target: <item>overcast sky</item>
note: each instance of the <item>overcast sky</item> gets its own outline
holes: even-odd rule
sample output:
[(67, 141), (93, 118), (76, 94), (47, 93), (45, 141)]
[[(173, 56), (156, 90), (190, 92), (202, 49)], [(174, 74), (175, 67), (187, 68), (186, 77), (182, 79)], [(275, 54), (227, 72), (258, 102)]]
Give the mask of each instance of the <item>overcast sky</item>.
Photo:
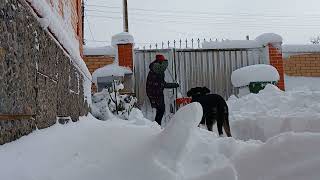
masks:
[[(219, 0), (128, 0), (129, 14), (129, 32), (134, 36), (136, 44), (140, 46), (163, 41), (183, 39), (199, 38), (226, 39), (234, 40), (245, 39), (245, 35), (249, 35), (251, 40), (264, 32), (271, 32), (276, 33), (282, 36), (285, 44), (308, 44), (312, 36), (320, 35), (320, 0)], [(112, 35), (123, 31), (122, 14), (122, 0), (85, 0), (85, 37), (88, 46), (100, 46), (109, 45)]]

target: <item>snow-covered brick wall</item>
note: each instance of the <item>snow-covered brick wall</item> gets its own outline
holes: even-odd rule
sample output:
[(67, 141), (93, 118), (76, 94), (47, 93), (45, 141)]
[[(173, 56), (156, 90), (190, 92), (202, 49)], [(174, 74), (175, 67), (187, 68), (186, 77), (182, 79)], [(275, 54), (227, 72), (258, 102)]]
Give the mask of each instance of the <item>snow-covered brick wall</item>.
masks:
[(232, 83), (235, 87), (239, 87), (246, 86), (250, 84), (250, 82), (263, 82), (278, 81), (280, 77), (278, 72), (276, 68), (270, 65), (262, 64), (256, 64), (258, 65), (253, 65), (244, 67), (236, 70), (232, 72), (231, 79)]
[(87, 56), (97, 56), (102, 55), (115, 56), (116, 54), (116, 48), (112, 46), (95, 47), (90, 47), (84, 46), (84, 55)]
[[(82, 74), (84, 78), (84, 86), (85, 100), (91, 105), (91, 81), (92, 77), (86, 65), (81, 56), (80, 52), (79, 41), (78, 41), (75, 33), (69, 20), (64, 19), (56, 10), (54, 10), (52, 6), (45, 1), (33, 0), (27, 0), (35, 10), (40, 17), (39, 21), (44, 29), (50, 29), (50, 30), (61, 44), (66, 50), (71, 57), (70, 57), (73, 63), (79, 70)], [(70, 10), (64, 10), (67, 12)]]

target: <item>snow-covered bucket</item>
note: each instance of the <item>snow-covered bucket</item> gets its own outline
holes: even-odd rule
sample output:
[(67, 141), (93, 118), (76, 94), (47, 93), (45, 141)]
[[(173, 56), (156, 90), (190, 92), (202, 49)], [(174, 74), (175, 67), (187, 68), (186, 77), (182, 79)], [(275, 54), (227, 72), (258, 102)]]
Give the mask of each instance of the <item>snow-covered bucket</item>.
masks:
[(247, 66), (236, 70), (232, 72), (231, 79), (232, 83), (234, 87), (239, 88), (239, 96), (242, 96), (251, 93), (257, 93), (261, 90), (268, 84), (274, 84), (274, 85), (279, 81), (280, 77), (278, 72), (276, 68), (270, 65), (264, 64), (257, 64), (255, 65)]

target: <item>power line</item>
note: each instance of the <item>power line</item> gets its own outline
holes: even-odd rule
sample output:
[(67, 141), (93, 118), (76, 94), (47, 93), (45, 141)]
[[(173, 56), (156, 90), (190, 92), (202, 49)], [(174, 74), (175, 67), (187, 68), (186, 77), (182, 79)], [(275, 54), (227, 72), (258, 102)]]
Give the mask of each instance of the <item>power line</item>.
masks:
[[(200, 15), (198, 14), (207, 15), (215, 15), (213, 16), (222, 15), (227, 15), (229, 16), (233, 14), (231, 13), (212, 12), (199, 11), (195, 11), (189, 10), (188, 11), (184, 10), (163, 10), (155, 9), (137, 8), (129, 8), (129, 10), (136, 11), (148, 12), (155, 13), (160, 13), (164, 14), (173, 13), (176, 15), (179, 14), (189, 14), (187, 15), (193, 14)], [(245, 13), (241, 12), (243, 13), (233, 13), (234, 15), (241, 16), (254, 16), (273, 17), (294, 17), (298, 14), (293, 14), (289, 16), (288, 15), (278, 14), (278, 15), (273, 12), (268, 14), (264, 13)], [(88, 4), (85, 6), (100, 8), (104, 8), (121, 9), (121, 7), (117, 6), (108, 6), (100, 5)], [(314, 14), (311, 16), (319, 16), (315, 14)], [(304, 15), (308, 15), (309, 17), (309, 13)]]
[(88, 26), (92, 39), (95, 40), (94, 36), (93, 35), (89, 21), (86, 15), (85, 17), (88, 24)]
[[(315, 27), (315, 28), (320, 26), (314, 22), (309, 22), (313, 24), (303, 24), (303, 27), (301, 27), (301, 24), (283, 24), (281, 21), (277, 22), (258, 22), (254, 21), (238, 20), (231, 21), (223, 20), (217, 20), (209, 22), (202, 22), (198, 20), (194, 20), (190, 19), (190, 21), (173, 20), (169, 20), (163, 19), (160, 18), (156, 20), (153, 18), (154, 19), (141, 18), (131, 17), (133, 18), (129, 18), (135, 22), (149, 22), (153, 24), (158, 23), (169, 23), (189, 25), (235, 25), (230, 23), (238, 23), (238, 25), (245, 26), (259, 26), (259, 27), (263, 26), (265, 27), (266, 25), (280, 27), (299, 27), (303, 28), (310, 27)], [(105, 19), (121, 19), (121, 17), (108, 16), (94, 15), (86, 15), (90, 17), (95, 17)], [(282, 24), (277, 24), (277, 23), (281, 23)], [(242, 23), (247, 23), (245, 24)]]

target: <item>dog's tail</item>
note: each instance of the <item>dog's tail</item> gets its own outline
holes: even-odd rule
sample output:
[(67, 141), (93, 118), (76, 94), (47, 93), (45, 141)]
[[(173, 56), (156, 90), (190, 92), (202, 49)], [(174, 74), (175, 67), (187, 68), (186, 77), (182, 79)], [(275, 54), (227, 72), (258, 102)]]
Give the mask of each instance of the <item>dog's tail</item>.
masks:
[(229, 117), (228, 108), (226, 105), (225, 109), (226, 107), (225, 112), (225, 117), (224, 115), (225, 118), (223, 123), (225, 124), (223, 126), (227, 136), (230, 137), (232, 137), (229, 123)]

